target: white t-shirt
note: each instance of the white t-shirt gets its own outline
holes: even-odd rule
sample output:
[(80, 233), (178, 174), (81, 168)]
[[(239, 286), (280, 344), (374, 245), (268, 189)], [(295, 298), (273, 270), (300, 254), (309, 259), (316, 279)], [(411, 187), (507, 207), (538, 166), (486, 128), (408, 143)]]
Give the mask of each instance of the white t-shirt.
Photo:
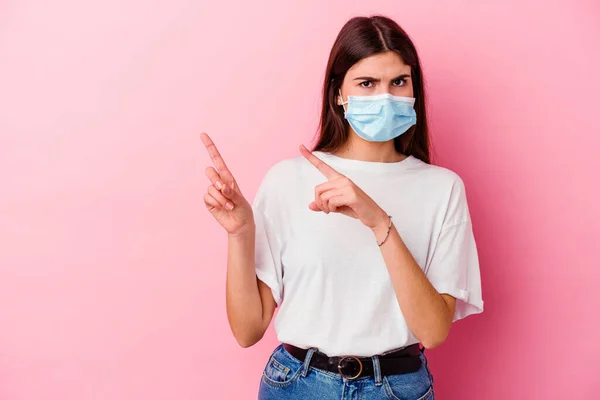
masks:
[[(252, 205), (256, 224), (256, 275), (268, 285), (278, 306), (274, 324), (278, 340), (304, 348), (315, 347), (330, 356), (343, 355), (369, 356), (419, 342), (407, 326), (396, 297), (388, 271), (374, 233), (357, 219), (338, 213), (314, 212), (308, 206), (314, 199), (314, 188), (328, 179), (302, 156), (281, 160), (269, 168), (260, 185)], [(412, 155), (400, 162), (386, 163), (348, 159), (316, 150), (314, 154), (339, 172), (348, 177), (392, 217), (392, 222), (426, 276), (439, 293), (447, 293), (457, 298), (454, 321), (483, 311), (483, 306), (478, 256), (463, 181), (457, 174), (446, 168), (427, 164)]]

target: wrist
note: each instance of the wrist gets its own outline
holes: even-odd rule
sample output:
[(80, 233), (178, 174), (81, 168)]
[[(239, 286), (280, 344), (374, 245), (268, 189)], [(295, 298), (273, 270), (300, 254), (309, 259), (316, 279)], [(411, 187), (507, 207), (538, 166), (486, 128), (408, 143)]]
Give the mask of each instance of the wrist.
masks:
[(371, 229), (375, 234), (383, 232), (387, 232), (389, 223), (389, 216), (384, 210), (380, 209), (380, 210), (377, 217), (376, 216), (375, 222)]
[[(373, 228), (373, 232), (377, 242), (378, 246), (380, 246), (386, 241), (389, 236), (391, 230), (392, 224), (392, 219), (391, 215), (386, 214), (384, 220), (376, 225), (376, 228)], [(383, 221), (385, 221), (385, 226), (383, 226)]]
[(250, 236), (255, 234), (255, 224), (252, 220), (252, 222), (244, 225), (238, 229), (234, 232), (228, 233), (228, 237), (231, 239), (244, 239)]

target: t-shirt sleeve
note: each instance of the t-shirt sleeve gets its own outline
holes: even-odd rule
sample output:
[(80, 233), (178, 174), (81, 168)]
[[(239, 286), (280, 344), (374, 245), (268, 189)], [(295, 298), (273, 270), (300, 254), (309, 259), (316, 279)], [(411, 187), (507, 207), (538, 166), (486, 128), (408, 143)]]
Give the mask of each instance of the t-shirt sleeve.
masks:
[(274, 212), (273, 205), (275, 193), (271, 192), (269, 188), (273, 186), (269, 183), (273, 178), (269, 170), (261, 183), (258, 189), (252, 205), (256, 230), (255, 239), (255, 269), (257, 277), (263, 282), (270, 287), (272, 294), (277, 306), (280, 306), (283, 299), (283, 270), (281, 262), (281, 247), (280, 239), (272, 219), (268, 212)]
[(431, 283), (440, 294), (449, 294), (457, 299), (453, 322), (469, 315), (483, 312), (483, 306), (480, 271), (477, 247), (473, 232), (466, 196), (464, 182), (458, 177), (453, 185), (450, 195), (442, 226), (436, 241), (430, 261), (425, 271), (426, 275)]

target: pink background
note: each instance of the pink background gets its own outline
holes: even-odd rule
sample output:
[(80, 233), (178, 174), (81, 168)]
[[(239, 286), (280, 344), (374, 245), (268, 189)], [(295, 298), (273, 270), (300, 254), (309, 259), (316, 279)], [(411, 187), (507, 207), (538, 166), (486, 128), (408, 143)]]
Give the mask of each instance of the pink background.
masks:
[(458, 172), (466, 182), (480, 254), (486, 312), (455, 324), (447, 343), (428, 353), (439, 399), (524, 399), (595, 398), (600, 391), (597, 375), (600, 352), (598, 229), (600, 117), (600, 6), (597, 1), (308, 1), (157, 1), (141, 0), (73, 1), (0, 1), (0, 400), (61, 400), (254, 399), (267, 354), (278, 344), (271, 327), (264, 340), (252, 348), (240, 349), (230, 332), (225, 313), (226, 235), (205, 209), (201, 198), (208, 184), (203, 171), (210, 162), (197, 136), (203, 130), (212, 135), (250, 200), (270, 164), (298, 154), (298, 143), (311, 144), (318, 116), (320, 87), (329, 50), (342, 24), (351, 16), (379, 12), (395, 18), (414, 39), (424, 63), (437, 162)]

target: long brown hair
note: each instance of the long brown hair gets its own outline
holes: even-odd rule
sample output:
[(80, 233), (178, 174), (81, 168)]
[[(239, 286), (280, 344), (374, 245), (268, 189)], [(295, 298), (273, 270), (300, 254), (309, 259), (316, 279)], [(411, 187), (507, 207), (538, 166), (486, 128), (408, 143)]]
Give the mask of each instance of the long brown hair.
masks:
[(405, 31), (395, 22), (389, 18), (379, 15), (368, 17), (355, 17), (349, 20), (341, 29), (331, 50), (324, 79), (322, 110), (318, 133), (319, 139), (313, 150), (333, 152), (345, 143), (349, 134), (349, 125), (344, 117), (342, 108), (336, 105), (336, 99), (347, 71), (356, 63), (362, 59), (381, 52), (394, 51), (401, 57), (405, 64), (410, 65), (415, 101), (414, 107), (417, 115), (417, 122), (405, 133), (394, 139), (395, 150), (403, 154), (415, 156), (425, 162), (430, 163), (430, 147), (426, 114), (424, 83), (421, 65), (414, 45)]

